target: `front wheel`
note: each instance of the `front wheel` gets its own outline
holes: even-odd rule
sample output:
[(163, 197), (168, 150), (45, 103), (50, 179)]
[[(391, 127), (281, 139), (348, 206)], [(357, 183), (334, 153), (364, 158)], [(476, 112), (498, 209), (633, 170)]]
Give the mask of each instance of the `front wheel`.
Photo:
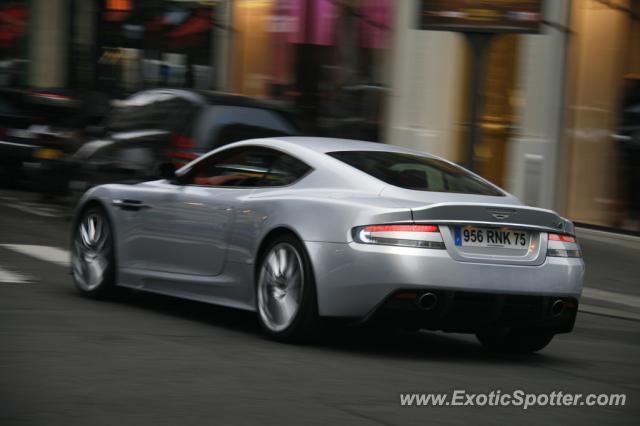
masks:
[(115, 283), (115, 266), (113, 246), (113, 235), (107, 215), (103, 208), (97, 206), (88, 209), (83, 213), (77, 222), (73, 235), (71, 255), (72, 274), (76, 287), (81, 294), (95, 298), (107, 298), (115, 295), (117, 290)]
[(301, 242), (291, 235), (281, 235), (271, 242), (259, 260), (259, 267), (257, 274), (256, 295), (258, 315), (262, 329), (270, 336), (278, 340), (291, 342), (309, 340), (314, 336), (317, 329), (318, 320), (317, 303), (315, 285), (309, 259)]
[(553, 339), (554, 333), (549, 331), (537, 329), (528, 329), (513, 328), (509, 329), (491, 329), (480, 332), (476, 335), (481, 344), (490, 350), (497, 352), (518, 353), (523, 354), (536, 352), (546, 347)]

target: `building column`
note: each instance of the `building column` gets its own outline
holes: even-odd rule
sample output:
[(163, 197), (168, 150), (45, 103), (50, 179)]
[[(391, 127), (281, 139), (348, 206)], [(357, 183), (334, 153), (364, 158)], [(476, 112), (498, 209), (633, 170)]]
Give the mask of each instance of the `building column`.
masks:
[[(516, 126), (507, 148), (506, 180), (505, 185), (507, 190), (521, 199), (527, 204), (547, 208), (555, 208), (555, 200), (558, 178), (558, 154), (564, 121), (565, 66), (566, 50), (566, 33), (561, 29), (543, 26), (541, 34), (521, 36), (521, 44), (517, 88)], [(569, 6), (569, 0), (545, 1), (545, 20), (563, 26), (567, 26)]]
[(67, 37), (68, 29), (69, 5), (67, 0), (31, 0), (30, 47), (30, 53), (29, 82), (31, 86), (44, 88), (61, 87), (66, 85), (67, 65), (67, 54), (68, 42)]
[(394, 3), (396, 8), (393, 29), (391, 87), (387, 117), (387, 126), (384, 140), (388, 143), (428, 152), (455, 161), (461, 160), (458, 154), (458, 142), (464, 129), (462, 119), (465, 109), (462, 101), (465, 54), (464, 37), (457, 33), (415, 30), (418, 12), (413, 1), (399, 1)]
[(214, 69), (214, 90), (230, 91), (230, 86), (229, 76), (231, 60), (231, 45), (233, 40), (232, 17), (232, 8), (230, 0), (220, 0), (215, 7), (215, 24), (212, 31), (213, 51), (211, 62)]

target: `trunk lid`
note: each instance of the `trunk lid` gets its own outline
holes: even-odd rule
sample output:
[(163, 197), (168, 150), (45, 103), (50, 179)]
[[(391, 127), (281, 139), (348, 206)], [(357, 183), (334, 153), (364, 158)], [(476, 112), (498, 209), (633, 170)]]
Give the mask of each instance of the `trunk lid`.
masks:
[[(533, 266), (542, 264), (546, 258), (547, 242), (547, 232), (575, 234), (572, 223), (552, 211), (528, 206), (504, 204), (478, 203), (438, 203), (422, 207), (411, 209), (413, 221), (417, 223), (434, 224), (438, 225), (449, 254), (458, 261), (500, 264), (527, 265)], [(511, 244), (519, 240), (522, 244)]]
[(567, 233), (573, 234), (573, 228), (572, 223), (550, 210), (526, 206), (483, 203), (438, 203), (422, 207), (411, 209), (413, 220), (417, 222), (429, 222), (454, 225), (458, 224), (499, 227), (503, 226), (516, 227), (522, 229), (529, 229), (541, 231)]

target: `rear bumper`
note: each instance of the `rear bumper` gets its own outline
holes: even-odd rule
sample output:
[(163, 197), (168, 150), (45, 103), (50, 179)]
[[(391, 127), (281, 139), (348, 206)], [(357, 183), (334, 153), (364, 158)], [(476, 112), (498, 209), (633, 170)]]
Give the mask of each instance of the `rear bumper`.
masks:
[(582, 289), (584, 266), (582, 259), (548, 258), (539, 266), (522, 266), (454, 261), (446, 250), (439, 250), (346, 243), (305, 242), (314, 270), (320, 315), (331, 317), (352, 317), (365, 318), (394, 293), (400, 290), (406, 290), (484, 293), (499, 295), (548, 296), (579, 299)]
[[(362, 320), (367, 323), (390, 324), (402, 327), (441, 330), (448, 332), (473, 333), (491, 327), (516, 327), (543, 329), (556, 333), (570, 332), (574, 325), (579, 302), (574, 298), (547, 296), (517, 295), (476, 292), (430, 290), (420, 291), (410, 290), (394, 292)], [(419, 306), (419, 297), (426, 294), (433, 297), (434, 302), (427, 311)]]

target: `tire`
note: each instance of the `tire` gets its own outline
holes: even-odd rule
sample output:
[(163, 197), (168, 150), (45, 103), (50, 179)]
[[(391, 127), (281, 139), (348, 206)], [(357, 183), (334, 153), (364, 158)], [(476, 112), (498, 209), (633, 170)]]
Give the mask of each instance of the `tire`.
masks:
[(553, 339), (554, 333), (549, 331), (537, 329), (524, 329), (514, 328), (512, 329), (490, 329), (477, 333), (476, 335), (481, 344), (488, 349), (495, 352), (525, 354), (536, 352), (546, 347)]
[(102, 207), (95, 206), (84, 211), (76, 222), (73, 234), (71, 252), (71, 258), (72, 274), (75, 286), (81, 294), (92, 298), (101, 299), (112, 298), (118, 294), (120, 289), (115, 286), (115, 261), (112, 228), (108, 216)]
[(302, 342), (312, 340), (317, 334), (319, 322), (315, 284), (310, 261), (302, 243), (295, 236), (283, 233), (270, 242), (259, 259), (256, 271), (256, 302), (259, 322), (264, 332), (270, 337), (283, 342)]

